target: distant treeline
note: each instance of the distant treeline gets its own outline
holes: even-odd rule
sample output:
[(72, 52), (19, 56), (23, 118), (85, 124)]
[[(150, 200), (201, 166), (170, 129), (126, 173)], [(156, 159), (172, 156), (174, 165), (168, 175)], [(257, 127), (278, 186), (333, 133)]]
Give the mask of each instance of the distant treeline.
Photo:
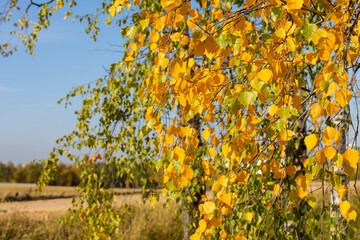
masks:
[[(30, 163), (25, 165), (19, 164), (15, 166), (11, 161), (6, 164), (0, 162), (0, 182), (11, 183), (37, 183), (41, 175), (42, 169), (42, 165), (38, 163)], [(111, 187), (123, 188), (127, 187), (134, 188), (138, 188), (145, 184), (140, 182), (147, 178), (142, 171), (138, 171), (131, 175), (128, 175), (124, 170), (123, 174), (118, 174), (115, 172), (115, 168), (111, 169), (107, 168), (106, 175), (105, 179), (102, 179), (104, 186)], [(56, 186), (75, 186), (79, 185), (81, 180), (79, 174), (75, 165), (70, 164), (66, 164), (59, 162), (56, 166), (57, 172), (56, 170), (54, 178), (49, 185)], [(104, 166), (100, 163), (93, 163), (94, 172), (101, 172)]]
[[(23, 166), (22, 164), (18, 164), (15, 166), (11, 161), (6, 164), (0, 162), (0, 182), (11, 183), (36, 183), (39, 179), (42, 169), (42, 165), (37, 163), (30, 163)], [(64, 164), (60, 162), (57, 166), (57, 172), (54, 178), (50, 183), (50, 185), (63, 186), (76, 186), (80, 183), (80, 179), (78, 173), (76, 169), (73, 165), (69, 164)]]

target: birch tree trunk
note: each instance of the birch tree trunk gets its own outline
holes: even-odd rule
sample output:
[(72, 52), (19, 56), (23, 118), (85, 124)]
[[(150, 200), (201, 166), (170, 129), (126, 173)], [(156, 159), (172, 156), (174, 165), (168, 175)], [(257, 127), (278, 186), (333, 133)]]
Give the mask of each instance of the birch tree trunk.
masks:
[[(340, 143), (338, 147), (335, 143), (334, 147), (338, 152), (338, 153), (342, 154), (345, 152), (346, 148), (346, 141), (345, 130), (344, 128), (346, 124), (347, 120), (347, 116), (346, 112), (344, 108), (340, 108), (338, 114), (334, 117), (333, 122), (335, 125), (336, 131), (341, 130), (341, 132)], [(331, 187), (330, 206), (330, 213), (332, 217), (337, 217), (338, 221), (337, 222), (339, 227), (340, 221), (341, 223), (342, 218), (339, 207), (340, 202), (340, 198), (338, 193), (335, 188)], [(341, 177), (341, 185), (347, 186), (347, 179), (345, 174), (344, 173), (344, 169), (339, 169), (335, 166), (334, 165), (335, 170)], [(342, 200), (344, 201), (348, 199), (347, 194)]]

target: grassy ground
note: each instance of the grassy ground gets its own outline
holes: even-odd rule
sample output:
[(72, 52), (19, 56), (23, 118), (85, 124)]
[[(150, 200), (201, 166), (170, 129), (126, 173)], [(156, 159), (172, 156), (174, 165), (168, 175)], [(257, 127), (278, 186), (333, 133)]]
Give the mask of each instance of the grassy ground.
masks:
[[(130, 203), (131, 207), (130, 215), (126, 216), (119, 230), (119, 235), (121, 239), (130, 240), (139, 240), (182, 239), (182, 218), (179, 209), (179, 205), (172, 205), (165, 210), (160, 203), (151, 208), (148, 204), (141, 204), (141, 198), (140, 194), (133, 194), (140, 190), (118, 189), (116, 191), (123, 196), (118, 198), (119, 203)], [(57, 214), (53, 211), (33, 212), (26, 212), (9, 212), (5, 214), (0, 213), (0, 239), (9, 240), (36, 239), (82, 239), (80, 228), (71, 228), (65, 224), (59, 222), (66, 211)], [(314, 184), (313, 189), (310, 194), (317, 199), (315, 207), (307, 213), (315, 219), (305, 226), (311, 228), (311, 232), (316, 233), (314, 236), (318, 235), (319, 230), (314, 229), (322, 226), (324, 239), (330, 238), (330, 220), (323, 217), (321, 213), (323, 206), (323, 194), (322, 190), (315, 190), (321, 187)], [(35, 187), (23, 186), (0, 186), (0, 193), (6, 196), (10, 194), (14, 194), (14, 190), (20, 194), (28, 194), (35, 197)], [(41, 196), (74, 196), (75, 192), (74, 188), (68, 187), (47, 187)], [(351, 224), (360, 230), (360, 201), (358, 196), (356, 195), (354, 187), (350, 187), (349, 196), (349, 200), (358, 213), (356, 221)], [(324, 194), (325, 198), (325, 206), (328, 206), (330, 201), (330, 186), (325, 186)], [(10, 204), (25, 204), (23, 201), (16, 203), (2, 203), (3, 205)], [(355, 239), (360, 239), (360, 231), (357, 231)], [(42, 215), (42, 217), (34, 217), (34, 216)], [(68, 198), (63, 201), (70, 201)], [(31, 201), (32, 204), (37, 201)], [(38, 202), (46, 201), (44, 200)]]
[[(331, 188), (329, 185), (325, 185), (324, 190), (320, 189), (319, 190), (320, 184), (319, 182), (318, 186), (313, 187), (313, 192), (309, 193), (316, 198), (316, 205), (310, 212), (306, 213), (313, 217), (313, 222), (307, 226), (313, 230), (311, 231), (316, 231), (315, 228), (321, 228), (322, 223), (323, 235), (315, 239), (329, 239), (331, 234), (330, 227), (330, 223), (331, 219), (330, 219), (324, 215), (329, 215), (329, 209), (331, 194)], [(347, 196), (349, 201), (351, 205), (356, 211), (358, 215), (355, 221), (351, 221), (350, 225), (354, 227), (359, 230), (355, 233), (355, 237), (352, 239), (360, 239), (360, 199), (355, 190), (354, 184), (355, 183), (351, 182), (348, 187), (349, 187), (349, 191)], [(322, 214), (322, 210), (324, 207), (328, 209), (328, 213), (327, 211), (326, 214)], [(360, 189), (359, 183), (357, 183), (357, 189)], [(346, 223), (344, 221), (342, 227), (345, 227)], [(332, 210), (333, 214), (336, 212)], [(345, 198), (341, 201), (346, 200)], [(340, 214), (340, 212), (337, 213)]]
[[(151, 240), (174, 239), (172, 240), (182, 239), (182, 226), (181, 215), (179, 212), (179, 205), (172, 205), (168, 208), (164, 209), (161, 204), (157, 204), (151, 208), (148, 204), (132, 204), (130, 214), (125, 218), (119, 232), (120, 239), (129, 240)], [(0, 216), (0, 239), (5, 240), (41, 240), (45, 239), (47, 240), (82, 239), (80, 228), (71, 228), (64, 223), (60, 223), (61, 217), (49, 215), (42, 220), (38, 220), (16, 214)]]

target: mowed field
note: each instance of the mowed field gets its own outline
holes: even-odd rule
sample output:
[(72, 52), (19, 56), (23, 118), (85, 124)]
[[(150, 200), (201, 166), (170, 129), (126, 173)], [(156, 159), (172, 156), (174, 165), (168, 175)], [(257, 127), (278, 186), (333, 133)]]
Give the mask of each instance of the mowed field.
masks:
[[(46, 215), (46, 213), (57, 214), (62, 214), (66, 213), (68, 209), (72, 207), (72, 199), (80, 194), (76, 193), (75, 187), (47, 186), (42, 192), (37, 192), (37, 185), (23, 184), (0, 184), (0, 214), (11, 214), (15, 213), (28, 214), (35, 217), (42, 217), (39, 215)], [(129, 203), (136, 204), (141, 203), (141, 189), (113, 189), (117, 196), (116, 197), (115, 206), (120, 206), (124, 203), (131, 204)]]

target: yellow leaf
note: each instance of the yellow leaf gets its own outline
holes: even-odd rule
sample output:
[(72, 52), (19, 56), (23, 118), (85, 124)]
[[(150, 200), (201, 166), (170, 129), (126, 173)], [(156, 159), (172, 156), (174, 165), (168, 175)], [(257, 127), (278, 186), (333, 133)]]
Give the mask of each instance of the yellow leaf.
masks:
[(222, 151), (224, 155), (224, 157), (228, 157), (227, 156), (230, 150), (230, 147), (226, 144), (225, 143), (222, 147)]
[(117, 6), (116, 11), (119, 15), (123, 10), (123, 6)]
[(213, 59), (215, 55), (219, 48), (217, 45), (215, 40), (214, 37), (211, 37), (207, 38), (204, 45), (205, 47), (205, 55), (211, 60)]
[(311, 196), (306, 199), (306, 200), (309, 205), (313, 208), (315, 207), (316, 203), (316, 198), (312, 196)]
[(335, 93), (335, 98), (337, 102), (338, 102), (341, 107), (345, 107), (349, 102), (351, 99), (353, 94), (348, 90), (343, 88), (339, 90)]
[(342, 186), (337, 187), (336, 189), (340, 199), (338, 200), (340, 200), (348, 193), (348, 189), (347, 187), (342, 185)]
[(214, 202), (210, 201), (206, 202), (204, 204), (204, 210), (206, 214), (209, 214), (213, 212), (214, 211), (216, 207)]
[(286, 33), (285, 29), (281, 28), (279, 29), (275, 32), (275, 35), (280, 38), (285, 39), (286, 35)]
[(112, 17), (114, 17), (116, 13), (116, 7), (117, 6), (113, 5), (109, 8), (109, 12)]
[(319, 141), (318, 137), (314, 134), (312, 134), (307, 136), (306, 135), (304, 142), (305, 140), (305, 144), (309, 152), (310, 152), (318, 145)]
[(332, 116), (334, 113), (339, 111), (339, 105), (337, 103), (331, 102), (330, 102), (327, 107), (326, 109), (329, 116)]
[(351, 207), (348, 212), (348, 221), (352, 221), (351, 220), (355, 221), (357, 217), (357, 213), (355, 209)]
[(269, 69), (262, 69), (261, 71), (257, 73), (257, 78), (262, 81), (264, 82), (268, 82), (272, 79), (273, 75), (273, 72)]
[(350, 204), (348, 201), (344, 201), (339, 204), (340, 208), (340, 211), (342, 215), (345, 219), (349, 221), (354, 220), (355, 222), (357, 215), (357, 214), (355, 210)]
[(340, 142), (341, 138), (341, 130), (338, 130), (335, 134), (334, 139), (337, 146), (339, 147)]
[(183, 105), (181, 106), (186, 107), (187, 103), (186, 99), (183, 93), (181, 93), (179, 97), (179, 101), (180, 105)]
[(185, 150), (183, 148), (176, 146), (173, 150), (175, 157), (174, 155), (175, 160), (176, 160), (181, 163), (183, 163), (183, 162), (185, 158)]
[(293, 99), (293, 103), (295, 108), (298, 110), (300, 110), (301, 103), (302, 101), (302, 97), (298, 95), (295, 95)]
[(176, 33), (172, 33), (170, 36), (170, 39), (175, 42), (179, 40), (181, 36), (181, 33), (179, 32), (174, 32)]
[(153, 207), (156, 203), (157, 202), (156, 197), (150, 197), (150, 199), (149, 199), (151, 203), (151, 207)]
[(279, 184), (275, 184), (273, 190), (276, 196), (277, 195), (278, 195), (280, 189), (280, 185)]
[(249, 212), (245, 214), (245, 219), (250, 222), (252, 221), (253, 217), (253, 213), (251, 212)]
[(205, 142), (206, 141), (209, 139), (211, 133), (210, 133), (209, 129), (205, 129), (207, 130), (202, 131), (202, 136)]
[(242, 171), (238, 174), (237, 179), (240, 185), (246, 185), (248, 180), (250, 176), (250, 174), (249, 173), (245, 171)]
[(160, 52), (155, 59), (155, 64), (158, 66), (160, 66), (165, 69), (167, 66), (169, 62), (169, 61), (164, 52)]
[(218, 180), (221, 185), (225, 187), (228, 185), (228, 178), (226, 176), (222, 175), (218, 177)]
[(205, 8), (207, 7), (207, 0), (201, 0), (202, 4), (202, 7)]
[(294, 38), (288, 36), (285, 41), (285, 42), (287, 46), (291, 51), (295, 52), (296, 50), (297, 45), (296, 44)]
[(268, 111), (271, 116), (273, 116), (277, 113), (278, 109), (278, 107), (274, 104), (268, 107)]
[(231, 194), (224, 192), (220, 192), (217, 194), (217, 198), (224, 203), (231, 207), (232, 207), (232, 203)]
[(185, 73), (186, 73), (186, 63), (178, 59), (175, 60), (171, 61), (170, 66), (169, 65), (170, 69), (171, 76), (172, 76), (177, 79)]
[(194, 172), (192, 168), (186, 167), (184, 172), (183, 173), (183, 174), (189, 181), (192, 180), (193, 176), (194, 176)]
[(317, 124), (317, 119), (321, 117), (323, 113), (322, 107), (320, 103), (316, 103), (314, 104), (310, 107), (309, 112), (311, 118), (315, 126), (316, 122)]
[(221, 185), (217, 180), (213, 185), (211, 189), (211, 191), (216, 192), (218, 192), (220, 190), (221, 186)]
[(223, 229), (220, 231), (220, 234), (221, 238), (225, 239), (227, 235), (226, 231)]
[(216, 152), (214, 148), (210, 148), (209, 151), (209, 155), (214, 158), (215, 158), (216, 154)]
[(287, 6), (289, 10), (297, 10), (302, 8), (303, 4), (303, 0), (287, 0)]
[(348, 165), (353, 168), (355, 168), (359, 160), (359, 152), (353, 149), (347, 149), (345, 153), (343, 155), (343, 161)]
[(311, 52), (307, 52), (305, 55), (305, 60), (306, 62), (311, 64), (314, 65), (315, 65), (318, 59), (318, 55), (315, 53)]
[(183, 177), (180, 177), (179, 182), (183, 188), (187, 187), (187, 186), (189, 182), (189, 180), (185, 177), (181, 176)]
[(184, 35), (184, 37), (183, 35), (180, 39), (180, 43), (183, 47), (185, 45), (189, 42), (189, 38), (188, 37)]
[(240, 234), (237, 234), (234, 238), (234, 240), (247, 240), (247, 238), (243, 236), (239, 233)]
[(324, 97), (327, 97), (332, 95), (337, 89), (338, 88), (336, 83), (335, 82), (331, 82), (327, 88), (324, 94)]
[(296, 177), (295, 181), (298, 186), (304, 188), (308, 187), (307, 186), (306, 181), (306, 176), (304, 175), (298, 175), (300, 176)]
[(297, 171), (297, 167), (294, 165), (289, 165), (286, 169), (286, 173), (291, 176), (295, 174)]
[(190, 240), (200, 240), (201, 236), (201, 233), (200, 232), (196, 232), (190, 236)]
[(214, 7), (215, 8), (219, 5), (220, 1), (221, 0), (211, 0), (211, 3)]
[(306, 188), (301, 187), (299, 188), (295, 191), (295, 192), (297, 196), (301, 199), (304, 199), (308, 194), (308, 190), (307, 192)]
[(337, 152), (336, 149), (330, 146), (329, 146), (325, 148), (324, 149), (323, 151), (327, 159), (328, 158), (330, 160), (332, 160), (335, 156)]
[(323, 132), (322, 139), (325, 145), (328, 146), (332, 144), (334, 136), (335, 136), (335, 132), (336, 132), (335, 128), (328, 126), (323, 130)]
[(206, 221), (203, 219), (202, 218), (199, 222), (199, 229), (198, 227), (199, 232), (205, 232), (207, 225)]
[(325, 155), (323, 150), (319, 150), (315, 153), (317, 163), (320, 167), (321, 166), (325, 163), (326, 158), (325, 160)]

